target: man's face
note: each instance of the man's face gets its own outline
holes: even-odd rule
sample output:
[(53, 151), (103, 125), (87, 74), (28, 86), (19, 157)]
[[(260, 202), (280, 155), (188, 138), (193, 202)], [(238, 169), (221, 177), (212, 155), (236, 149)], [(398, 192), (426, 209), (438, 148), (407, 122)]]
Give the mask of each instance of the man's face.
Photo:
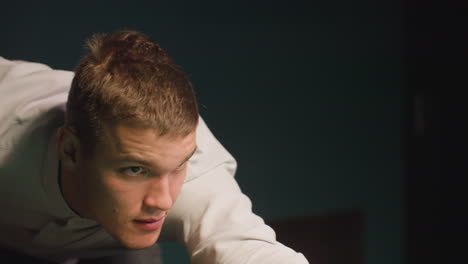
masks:
[(187, 161), (196, 149), (195, 131), (183, 137), (158, 136), (157, 130), (151, 129), (135, 128), (123, 125), (115, 125), (103, 127), (103, 140), (96, 145), (95, 151), (92, 157), (82, 157), (77, 164), (77, 171), (81, 180), (84, 202), (82, 215), (96, 221), (109, 233), (126, 247), (136, 249), (149, 247), (156, 242), (160, 234), (161, 228), (166, 216), (173, 205), (184, 181), (187, 169)]

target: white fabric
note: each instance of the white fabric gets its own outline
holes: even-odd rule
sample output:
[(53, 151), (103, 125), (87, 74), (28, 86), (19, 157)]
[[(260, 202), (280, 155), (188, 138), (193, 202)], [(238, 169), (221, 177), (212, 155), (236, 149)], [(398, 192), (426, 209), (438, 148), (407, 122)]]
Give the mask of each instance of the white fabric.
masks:
[[(63, 123), (64, 109), (73, 72), (54, 70), (43, 64), (20, 61), (11, 61), (0, 57), (0, 205), (3, 211), (0, 217), (0, 245), (39, 257), (57, 261), (62, 261), (69, 257), (97, 257), (109, 255), (125, 250), (94, 221), (78, 217), (67, 205), (60, 192), (57, 180), (57, 154), (55, 150), (55, 130)], [(169, 215), (162, 231), (161, 240), (176, 240), (185, 245), (194, 264), (221, 263), (225, 264), (254, 263), (276, 263), (299, 264), (308, 263), (304, 256), (277, 242), (274, 231), (265, 224), (263, 220), (252, 212), (250, 200), (240, 190), (234, 178), (236, 162), (211, 133), (201, 118), (197, 131), (197, 142), (198, 150), (189, 162), (187, 178), (180, 195)]]

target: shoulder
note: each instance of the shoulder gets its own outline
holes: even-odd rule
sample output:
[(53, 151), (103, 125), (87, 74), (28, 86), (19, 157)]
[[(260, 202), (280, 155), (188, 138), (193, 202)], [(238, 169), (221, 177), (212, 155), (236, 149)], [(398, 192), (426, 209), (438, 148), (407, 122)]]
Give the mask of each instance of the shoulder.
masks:
[(193, 157), (190, 159), (186, 182), (190, 181), (220, 166), (226, 166), (231, 170), (231, 174), (234, 175), (237, 163), (234, 158), (217, 139), (213, 134), (201, 116), (199, 118), (199, 123), (197, 129), (197, 150)]
[(0, 57), (0, 142), (0, 147), (8, 145), (11, 143), (13, 137), (30, 124), (43, 117), (45, 113), (62, 105), (66, 102), (71, 81), (73, 77), (73, 72), (59, 70), (55, 70), (44, 64), (39, 63), (15, 60), (10, 60)]

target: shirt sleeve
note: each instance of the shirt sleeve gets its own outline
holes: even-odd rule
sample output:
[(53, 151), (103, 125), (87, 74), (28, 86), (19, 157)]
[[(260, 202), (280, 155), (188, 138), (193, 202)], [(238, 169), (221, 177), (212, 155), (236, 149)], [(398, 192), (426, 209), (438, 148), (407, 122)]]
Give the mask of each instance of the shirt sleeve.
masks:
[(304, 264), (309, 263), (302, 254), (295, 251), (276, 241), (275, 231), (265, 224), (262, 218), (253, 213), (250, 199), (242, 193), (234, 177), (236, 162), (214, 137), (201, 120), (201, 134), (197, 142), (199, 150), (191, 162), (192, 168), (177, 200), (167, 219), (163, 232), (173, 234), (177, 240), (185, 245), (193, 264), (217, 263), (230, 264), (248, 263), (291, 264)]

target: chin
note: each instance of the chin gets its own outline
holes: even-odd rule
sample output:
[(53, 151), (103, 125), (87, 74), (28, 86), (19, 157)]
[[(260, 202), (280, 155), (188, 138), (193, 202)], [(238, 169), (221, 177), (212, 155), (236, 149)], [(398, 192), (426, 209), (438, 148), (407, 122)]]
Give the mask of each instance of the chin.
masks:
[(148, 248), (154, 245), (157, 241), (159, 237), (159, 232), (155, 234), (137, 235), (136, 235), (129, 237), (118, 239), (121, 244), (125, 247), (129, 249), (141, 249)]

